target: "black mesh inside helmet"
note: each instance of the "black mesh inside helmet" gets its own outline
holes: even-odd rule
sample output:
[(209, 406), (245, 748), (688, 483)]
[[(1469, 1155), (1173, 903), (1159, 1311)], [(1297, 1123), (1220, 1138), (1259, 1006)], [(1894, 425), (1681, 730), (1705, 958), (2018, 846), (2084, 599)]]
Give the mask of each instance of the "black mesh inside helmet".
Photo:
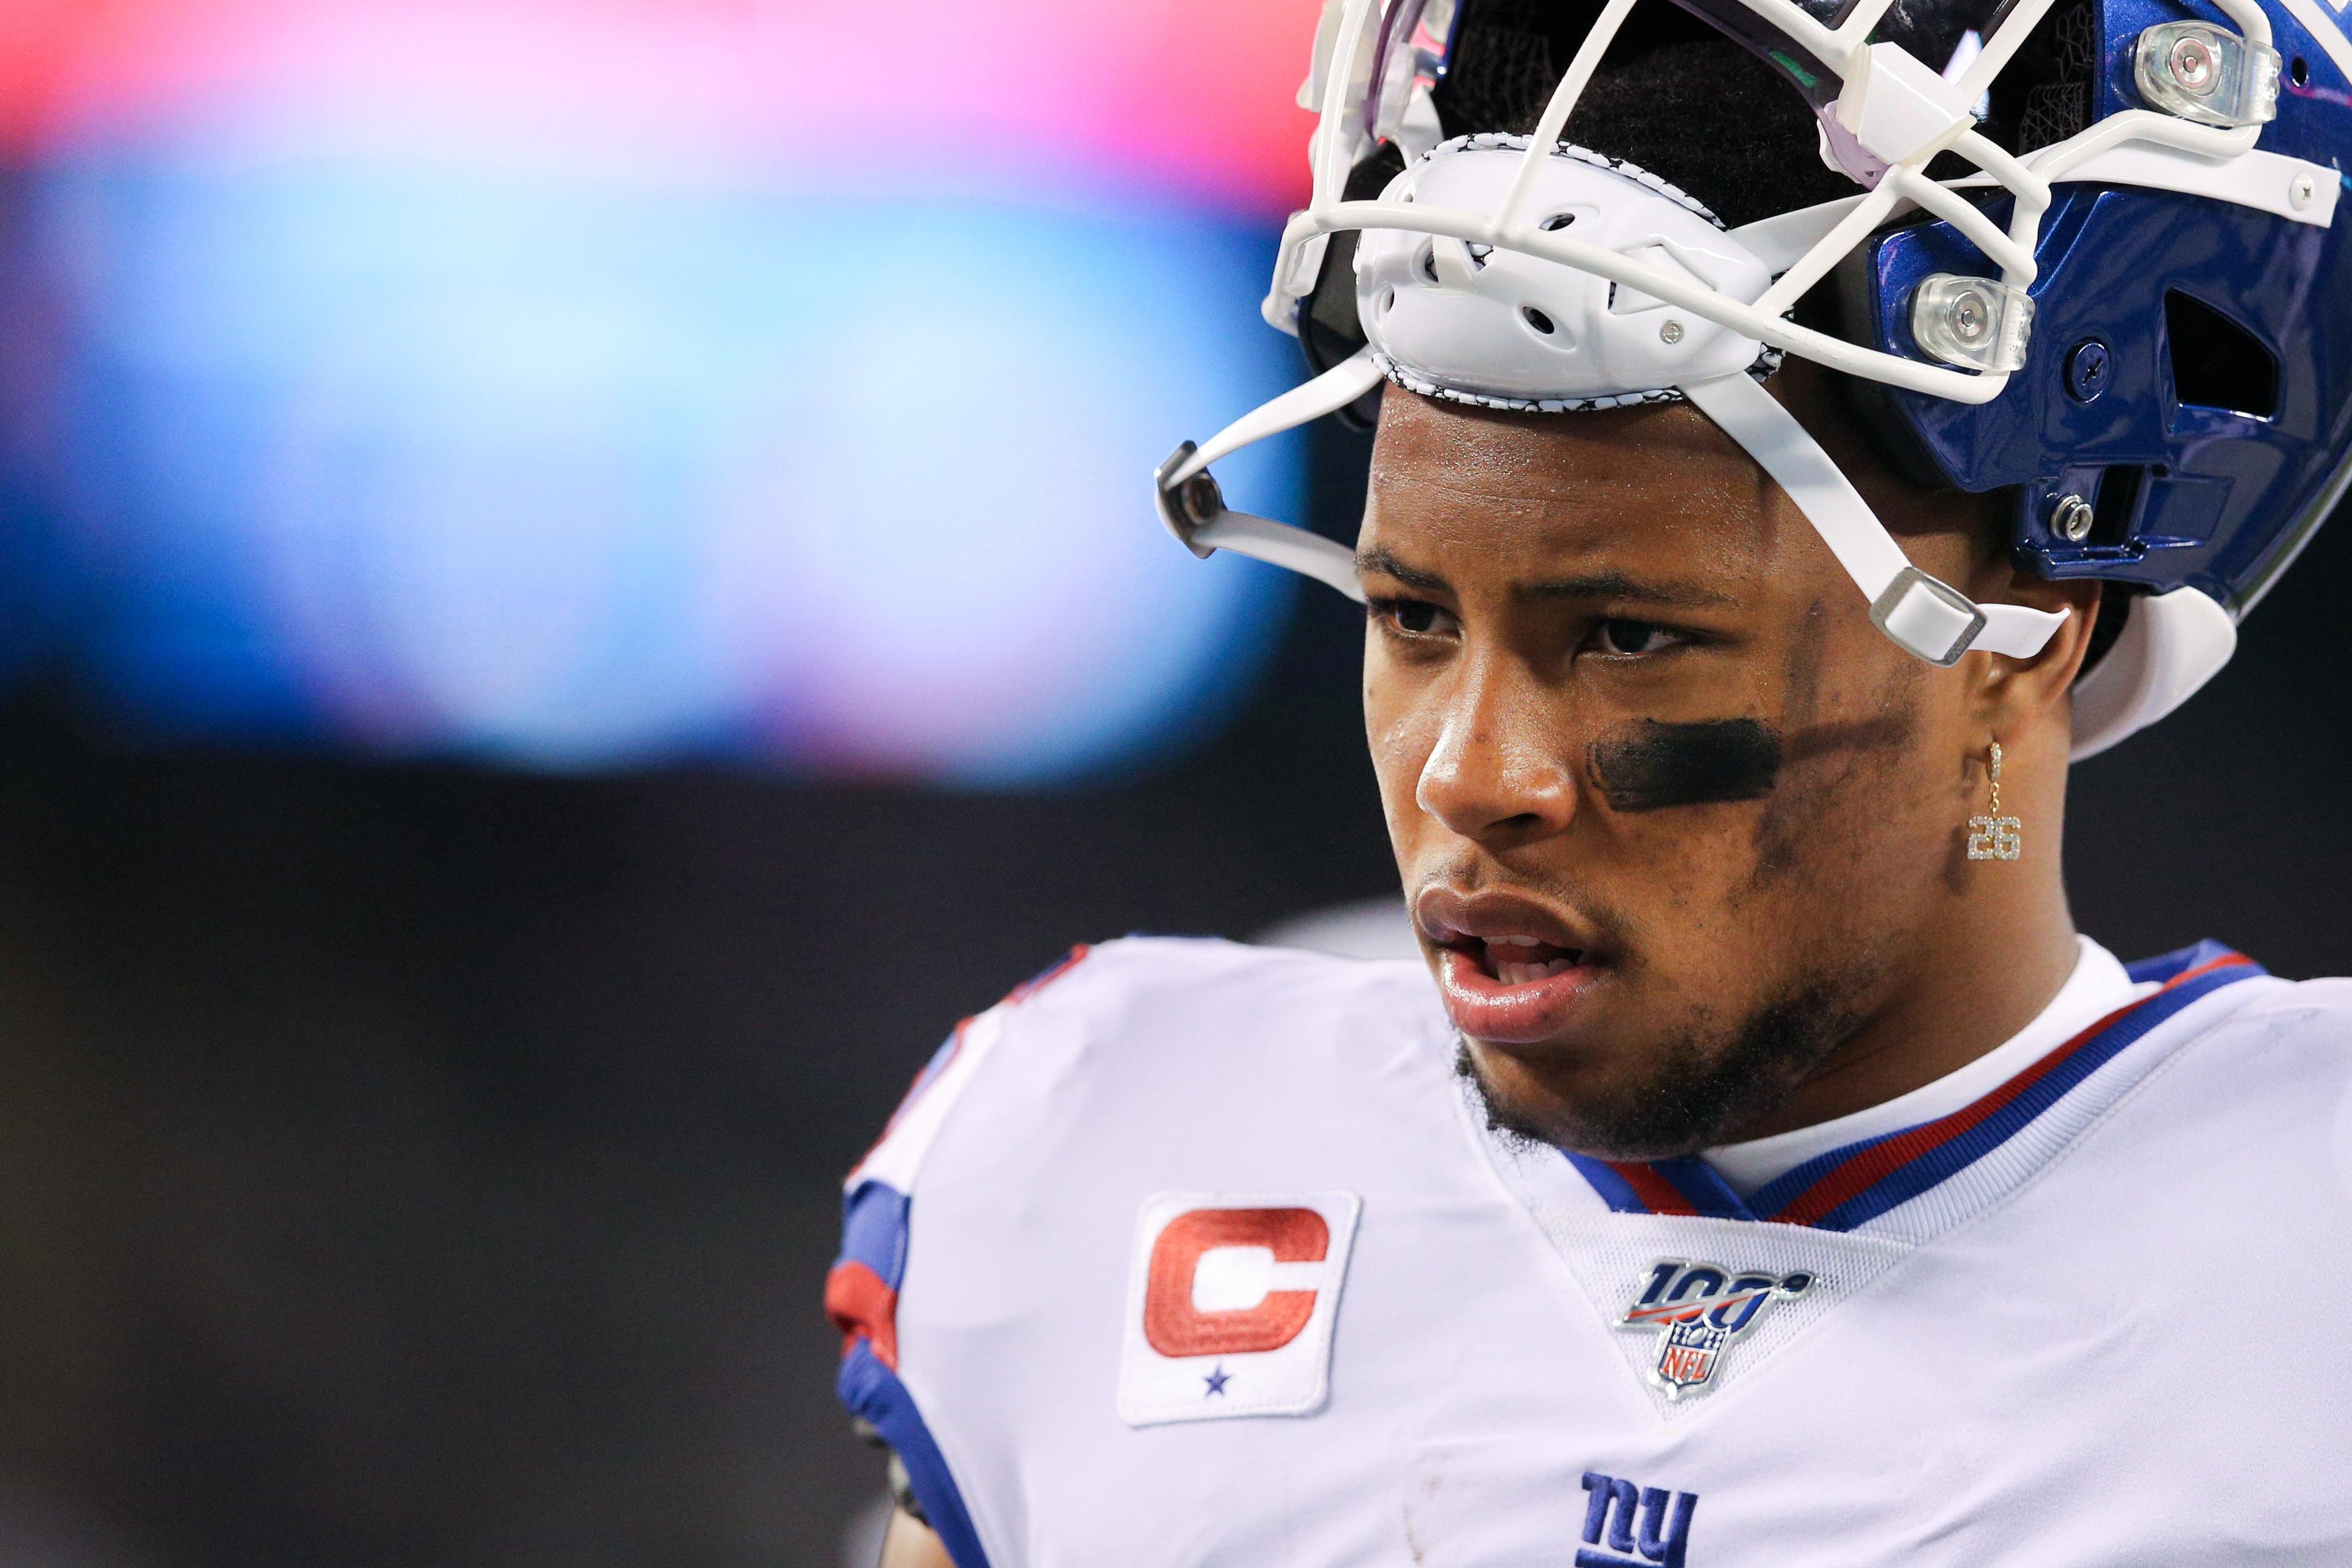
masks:
[(1524, 133), (1530, 130), (1583, 32), (1597, 12), (1582, 4), (1545, 4), (1543, 0), (1464, 0), (1446, 73), (1432, 96), (1447, 136), (1495, 131)]
[(2093, 0), (2071, 0), (2052, 9), (1994, 85), (1987, 134), (2013, 153), (2023, 153), (2069, 139), (2092, 124), (2100, 58), (2098, 19)]
[[(1645, 0), (1633, 10), (1568, 126), (1568, 139), (1646, 167), (1700, 198), (1732, 225), (1853, 194), (1857, 186), (1818, 159), (1816, 120), (1794, 89), (1768, 65), (1694, 15), (1663, 0)], [(1433, 97), (1448, 136), (1485, 131), (1528, 132), (1601, 7), (1592, 0), (1465, 0), (1452, 61)], [(2093, 121), (2100, 63), (2097, 0), (2063, 0), (2044, 16), (1993, 86), (1983, 132), (2011, 153), (2027, 152), (2075, 135)], [(1933, 171), (1940, 178), (1966, 174), (1968, 166), (1948, 155)]]
[[(1567, 140), (1649, 169), (1706, 204), (1730, 226), (1853, 194), (1856, 186), (1818, 159), (1816, 121), (1801, 100), (1769, 67), (1699, 19), (1661, 0), (1650, 0), (1632, 12), (1568, 123)], [(1487, 131), (1529, 132), (1600, 7), (1575, 0), (1466, 0), (1452, 62), (1433, 98), (1448, 136)]]

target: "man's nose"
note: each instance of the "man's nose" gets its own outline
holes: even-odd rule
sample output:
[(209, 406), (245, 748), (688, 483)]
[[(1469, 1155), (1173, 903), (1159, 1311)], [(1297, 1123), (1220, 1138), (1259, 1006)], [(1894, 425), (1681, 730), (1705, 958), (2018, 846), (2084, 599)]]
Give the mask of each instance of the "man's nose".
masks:
[(1439, 735), (1422, 770), (1415, 796), (1419, 807), (1459, 836), (1496, 846), (1546, 837), (1564, 830), (1576, 812), (1577, 795), (1571, 747), (1547, 710), (1558, 699), (1506, 659), (1473, 660), (1447, 704)]

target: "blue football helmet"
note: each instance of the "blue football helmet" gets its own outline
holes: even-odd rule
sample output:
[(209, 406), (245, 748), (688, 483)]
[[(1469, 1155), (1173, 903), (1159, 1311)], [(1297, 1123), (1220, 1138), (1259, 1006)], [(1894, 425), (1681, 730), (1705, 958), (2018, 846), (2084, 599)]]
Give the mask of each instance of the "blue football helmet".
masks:
[(1788, 180), (1738, 183), (1798, 198), (1732, 222), (1616, 146), (1580, 147), (1566, 132), (1637, 0), (1327, 0), (1302, 105), (1317, 111), (1311, 202), (1286, 228), (1266, 319), (1300, 336), (1319, 374), (1196, 447), (1185, 443), (1154, 476), (1162, 521), (1198, 555), (1223, 547), (1293, 568), (1357, 595), (1350, 552), (1301, 529), (1226, 510), (1207, 466), (1245, 443), (1364, 403), (1384, 379), (1422, 395), (1514, 410), (1559, 412), (1685, 398), (1746, 449), (1804, 511), (1898, 645), (1939, 666), (1973, 650), (2031, 657), (2064, 618), (2011, 604), (1979, 604), (1913, 566), (1835, 464), (1760, 384), (1790, 353), (1839, 372), (1887, 458), (1922, 484), (2016, 496), (2011, 543), (2019, 563), (2049, 578), (2095, 577), (2109, 584), (2090, 668), (2075, 687), (2074, 755), (2097, 752), (2179, 706), (2228, 661), (2237, 627), (2352, 484), (2352, 258), (2336, 213), (2352, 158), (2352, 46), (2328, 0), (1680, 0), (1674, 20), (1732, 57), (1812, 132)]

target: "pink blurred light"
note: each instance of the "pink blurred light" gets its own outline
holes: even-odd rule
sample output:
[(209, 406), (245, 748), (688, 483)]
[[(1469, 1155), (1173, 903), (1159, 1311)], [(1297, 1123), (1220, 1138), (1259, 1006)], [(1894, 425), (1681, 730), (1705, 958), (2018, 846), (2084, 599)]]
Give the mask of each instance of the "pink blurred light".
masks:
[(1043, 165), (1244, 208), (1280, 209), (1299, 196), (1309, 119), (1291, 102), (1311, 44), (1317, 0), (919, 0), (889, 8), (742, 0), (11, 0), (0, 9), (0, 130), (21, 153), (65, 143), (180, 142), (195, 127), (215, 136), (300, 130), (302, 152), (382, 151), (723, 174), (890, 170), (956, 179)]

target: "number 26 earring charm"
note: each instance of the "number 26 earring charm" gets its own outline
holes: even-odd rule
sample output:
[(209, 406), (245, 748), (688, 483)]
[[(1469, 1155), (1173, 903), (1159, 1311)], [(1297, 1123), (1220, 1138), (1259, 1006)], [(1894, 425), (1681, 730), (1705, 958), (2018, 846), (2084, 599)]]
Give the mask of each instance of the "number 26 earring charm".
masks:
[(2018, 860), (2021, 852), (2021, 822), (2017, 816), (2001, 815), (2001, 776), (2004, 751), (1997, 740), (1990, 743), (1988, 765), (1990, 800), (1988, 814), (1970, 817), (1968, 821), (1967, 858), (1970, 860)]

